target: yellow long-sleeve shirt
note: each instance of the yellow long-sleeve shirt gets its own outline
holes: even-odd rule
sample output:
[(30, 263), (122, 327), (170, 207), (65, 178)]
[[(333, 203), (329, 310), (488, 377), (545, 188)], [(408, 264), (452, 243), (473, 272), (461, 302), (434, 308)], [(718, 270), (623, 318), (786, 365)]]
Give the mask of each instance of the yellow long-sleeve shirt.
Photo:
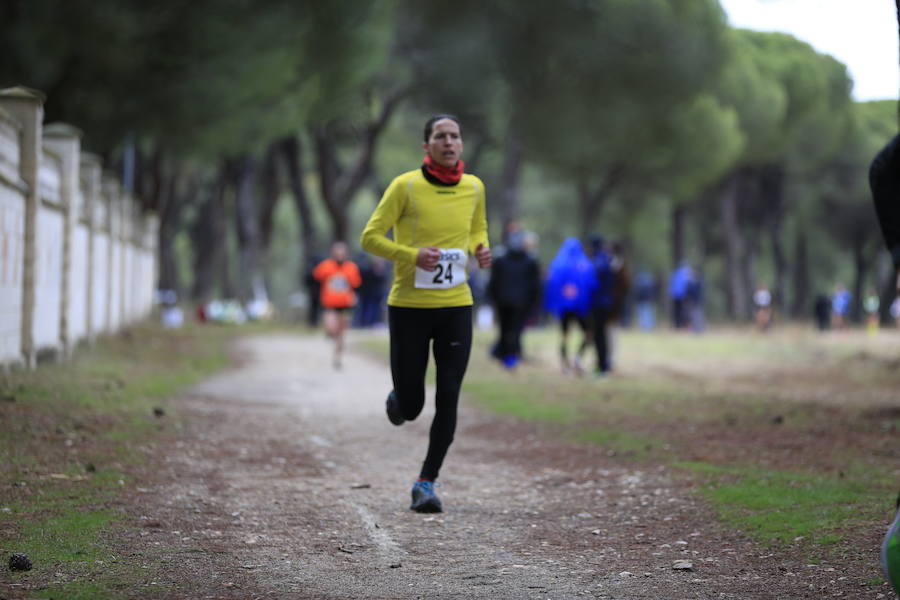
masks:
[[(415, 262), (420, 248), (430, 246), (446, 249), (461, 249), (473, 255), (479, 244), (488, 247), (485, 192), (483, 183), (474, 175), (464, 174), (458, 184), (451, 186), (435, 185), (426, 180), (420, 168), (400, 175), (392, 181), (361, 234), (361, 245), (366, 251), (393, 261), (394, 265), (394, 279), (387, 304), (398, 307), (429, 308), (467, 306), (474, 302), (467, 282), (448, 289), (424, 289), (415, 287), (416, 273)], [(393, 240), (385, 236), (393, 227)]]

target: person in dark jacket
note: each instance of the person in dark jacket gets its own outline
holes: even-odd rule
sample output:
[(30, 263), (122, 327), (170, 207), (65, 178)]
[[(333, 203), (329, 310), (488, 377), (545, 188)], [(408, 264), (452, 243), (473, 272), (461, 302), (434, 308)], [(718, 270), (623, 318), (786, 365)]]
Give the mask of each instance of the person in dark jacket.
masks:
[(521, 336), (527, 319), (539, 296), (540, 286), (540, 270), (537, 262), (524, 248), (524, 232), (519, 231), (509, 234), (506, 252), (494, 260), (488, 287), (488, 295), (497, 314), (500, 328), (498, 341), (494, 347), (493, 354), (497, 359), (502, 361), (505, 368), (514, 369), (521, 357)]
[(878, 219), (887, 248), (891, 255), (897, 276), (897, 290), (900, 295), (900, 135), (893, 138), (879, 153), (872, 162), (869, 173), (869, 180)]
[(814, 303), (814, 314), (817, 327), (820, 331), (828, 330), (831, 322), (831, 300), (826, 294), (820, 293), (816, 295)]
[(354, 326), (365, 328), (373, 327), (383, 323), (385, 292), (389, 277), (387, 262), (381, 257), (365, 254), (361, 254), (357, 261), (362, 279), (362, 284), (357, 291), (359, 298), (358, 308), (354, 315)]
[(303, 282), (306, 289), (308, 299), (307, 324), (310, 328), (317, 328), (319, 323), (321, 312), (320, 296), (321, 292), (320, 282), (313, 276), (313, 270), (325, 257), (318, 253), (313, 255), (304, 272)]
[(593, 294), (592, 305), (593, 333), (597, 357), (596, 376), (602, 377), (608, 374), (611, 369), (609, 335), (608, 327), (613, 317), (614, 304), (615, 276), (611, 254), (607, 251), (602, 236), (594, 235), (590, 239), (591, 260), (595, 271), (596, 281), (596, 287)]

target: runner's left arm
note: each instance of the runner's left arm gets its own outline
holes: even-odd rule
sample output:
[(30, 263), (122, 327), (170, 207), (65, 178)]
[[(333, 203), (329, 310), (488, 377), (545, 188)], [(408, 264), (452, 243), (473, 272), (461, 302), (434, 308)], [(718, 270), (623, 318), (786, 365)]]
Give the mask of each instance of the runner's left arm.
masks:
[[(418, 249), (400, 244), (386, 237), (387, 232), (396, 225), (402, 214), (405, 202), (405, 190), (399, 177), (392, 181), (369, 220), (360, 237), (360, 242), (363, 249), (372, 254), (397, 262), (415, 264), (418, 254)], [(394, 236), (396, 238), (396, 230)]]
[(475, 210), (473, 214), (470, 227), (469, 246), (468, 250), (470, 255), (475, 255), (477, 249), (480, 244), (489, 249), (488, 233), (488, 229), (486, 217), (486, 203), (484, 187), (483, 183), (477, 179), (477, 186), (479, 191), (477, 197)]

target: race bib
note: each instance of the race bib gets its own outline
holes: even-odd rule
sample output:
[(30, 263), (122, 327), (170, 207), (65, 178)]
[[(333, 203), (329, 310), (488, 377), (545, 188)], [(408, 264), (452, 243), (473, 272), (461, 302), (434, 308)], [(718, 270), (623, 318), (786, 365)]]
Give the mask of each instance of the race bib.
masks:
[(429, 271), (416, 267), (415, 287), (427, 289), (447, 289), (455, 287), (465, 282), (467, 278), (466, 268), (468, 257), (467, 253), (460, 249), (440, 249), (440, 258), (433, 271)]
[(350, 283), (344, 275), (339, 273), (328, 278), (327, 285), (330, 290), (337, 293), (344, 293), (351, 289)]

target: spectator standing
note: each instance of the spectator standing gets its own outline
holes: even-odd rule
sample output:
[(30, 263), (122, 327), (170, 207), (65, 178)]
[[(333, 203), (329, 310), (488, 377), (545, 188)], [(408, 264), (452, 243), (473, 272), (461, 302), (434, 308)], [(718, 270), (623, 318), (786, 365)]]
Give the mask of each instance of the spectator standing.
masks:
[(756, 326), (759, 331), (767, 331), (771, 325), (772, 319), (772, 295), (766, 284), (759, 284), (753, 295), (753, 300), (755, 315), (755, 320)]
[(320, 254), (316, 254), (311, 257), (303, 279), (306, 290), (308, 300), (307, 313), (307, 324), (310, 328), (314, 328), (318, 327), (321, 313), (321, 305), (320, 301), (321, 291), (320, 282), (314, 277), (313, 272), (315, 268), (325, 258)]
[(889, 308), (889, 312), (891, 316), (894, 319), (896, 327), (900, 328), (900, 296), (897, 296), (892, 303)]
[(356, 326), (365, 328), (372, 327), (383, 323), (383, 309), (385, 298), (385, 293), (388, 276), (387, 261), (378, 256), (365, 255), (365, 259), (360, 261), (360, 271), (362, 283), (358, 291), (359, 297), (359, 306), (357, 310)]
[(612, 301), (611, 320), (627, 326), (629, 318), (628, 300), (632, 282), (631, 270), (627, 260), (624, 243), (617, 241), (611, 245), (610, 262), (610, 267), (612, 271)]
[(693, 277), (693, 273), (691, 268), (687, 262), (683, 261), (673, 272), (670, 278), (669, 287), (669, 294), (672, 301), (673, 319), (673, 324), (676, 329), (681, 329), (687, 327), (689, 322), (688, 307), (688, 287)]
[(820, 331), (824, 331), (829, 328), (831, 319), (831, 302), (828, 296), (820, 292), (816, 297), (814, 305), (814, 313), (817, 327)]
[(832, 326), (836, 329), (843, 329), (848, 325), (849, 313), (852, 297), (850, 293), (843, 284), (838, 284), (831, 300), (831, 304)]
[(870, 333), (874, 333), (878, 331), (880, 323), (880, 299), (878, 293), (874, 290), (869, 290), (869, 292), (866, 296), (863, 303), (863, 308), (866, 315), (866, 323), (867, 329)]
[(686, 307), (688, 314), (688, 323), (692, 331), (699, 334), (705, 330), (704, 284), (702, 276), (691, 270), (690, 277), (688, 281), (686, 299)]
[(494, 346), (493, 355), (508, 369), (515, 369), (522, 355), (521, 336), (527, 319), (539, 296), (540, 282), (540, 273), (537, 261), (524, 248), (524, 232), (517, 231), (509, 234), (505, 252), (493, 261), (488, 288), (488, 294), (499, 320), (499, 338)]
[(597, 356), (595, 375), (599, 377), (605, 376), (611, 369), (609, 335), (608, 327), (613, 318), (615, 305), (615, 273), (613, 267), (613, 257), (605, 248), (602, 236), (596, 235), (590, 239), (591, 251), (591, 260), (594, 268), (596, 283), (592, 303), (592, 323), (594, 343)]
[[(560, 353), (563, 372), (567, 374), (573, 371), (577, 374), (583, 373), (582, 357), (589, 346), (590, 332), (588, 321), (592, 303), (592, 298), (597, 284), (593, 266), (585, 254), (581, 242), (575, 238), (566, 238), (550, 265), (544, 287), (544, 309), (558, 320), (561, 332)], [(581, 327), (582, 339), (577, 351), (574, 363), (570, 363), (568, 353), (568, 335), (573, 323)]]
[(655, 328), (655, 303), (657, 295), (657, 288), (655, 279), (652, 273), (643, 269), (635, 276), (635, 301), (638, 325), (642, 331), (649, 331)]

